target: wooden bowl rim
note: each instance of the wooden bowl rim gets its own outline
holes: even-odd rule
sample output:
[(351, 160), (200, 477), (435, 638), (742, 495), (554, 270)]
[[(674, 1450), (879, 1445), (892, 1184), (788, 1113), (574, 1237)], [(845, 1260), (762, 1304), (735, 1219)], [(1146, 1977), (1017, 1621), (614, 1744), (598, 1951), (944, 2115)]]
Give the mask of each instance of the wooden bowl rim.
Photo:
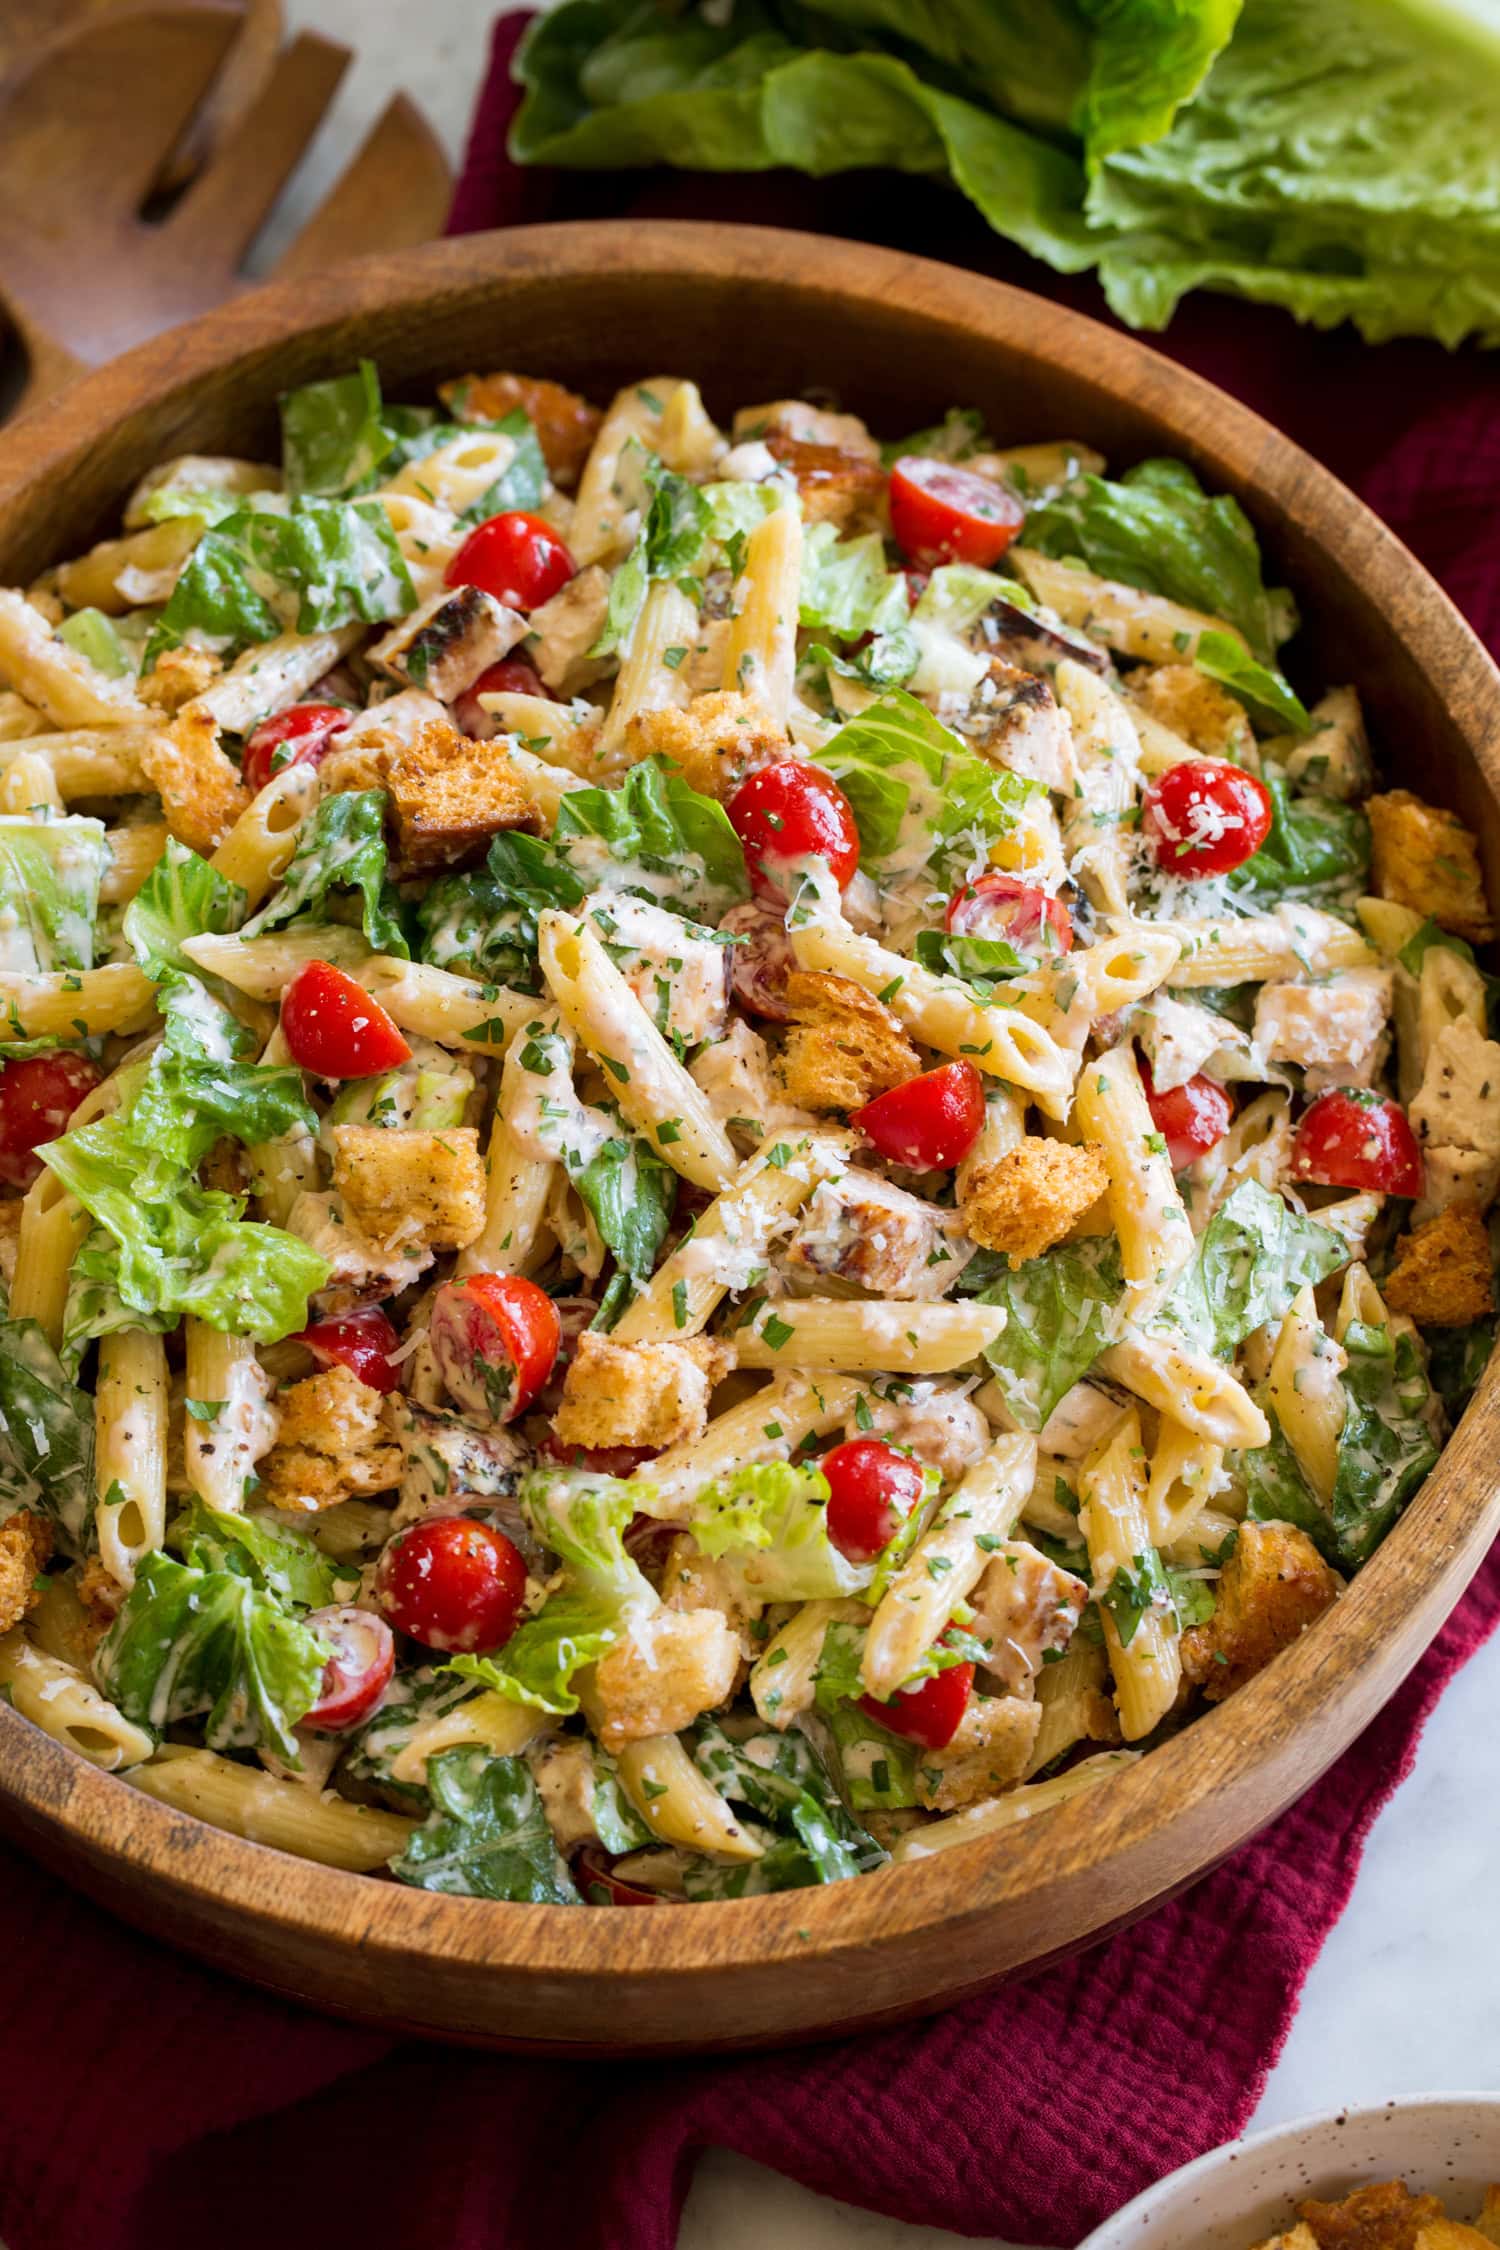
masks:
[[(1328, 1704), (1322, 1660), (1335, 1633), (1345, 1649), (1337, 1695), (1352, 1699), (1380, 1666), (1382, 1648), (1425, 1593), (1431, 1630), (1410, 1655), (1414, 1664), (1467, 1584), (1500, 1522), (1500, 1488), (1492, 1490), (1478, 1408), (1494, 1422), (1500, 1369), (1494, 1363), (1420, 1496), (1326, 1621), (1235, 1695), (1101, 1790), (988, 1838), (844, 1884), (694, 1907), (682, 1913), (592, 1916), (586, 1961), (573, 1948), (571, 1911), (444, 1897), (282, 1855), (274, 1890), (265, 1884), (269, 1851), (156, 1803), (0, 1708), (1, 1790), (36, 1819), (186, 1895), (249, 1911), (259, 1922), (353, 1941), (387, 1957), (434, 1957), (553, 1979), (695, 1976), (741, 1965), (826, 1960), (936, 1925), (955, 1932), (1054, 1882), (1058, 1867), (1142, 1851), (1161, 1867), (1164, 1894), (1205, 1870), (1171, 1861), (1171, 1830), (1256, 1759), (1274, 1759)], [(1380, 593), (1393, 636), (1427, 649), (1426, 665), (1464, 689), (1470, 716), (1457, 722), (1473, 761), (1500, 803), (1500, 673), (1448, 597), (1391, 531), (1340, 482), (1254, 412), (1134, 338), (1012, 286), (899, 252), (779, 229), (660, 220), (510, 228), (349, 263), (309, 284), (273, 284), (133, 350), (0, 435), (0, 495), (47, 481), (131, 412), (181, 396), (239, 363), (266, 361), (289, 341), (403, 305), (414, 312), (517, 277), (633, 273), (640, 279), (753, 275), (756, 284), (864, 305), (910, 301), (1026, 359), (1113, 390), (1129, 375), (1128, 405), (1169, 423), (1183, 449), (1232, 455), (1249, 498), (1275, 499), (1356, 588), (1386, 571)], [(1407, 1574), (1422, 1556), (1430, 1567), (1415, 1588)], [(1103, 1906), (1089, 1935), (1108, 1926)]]

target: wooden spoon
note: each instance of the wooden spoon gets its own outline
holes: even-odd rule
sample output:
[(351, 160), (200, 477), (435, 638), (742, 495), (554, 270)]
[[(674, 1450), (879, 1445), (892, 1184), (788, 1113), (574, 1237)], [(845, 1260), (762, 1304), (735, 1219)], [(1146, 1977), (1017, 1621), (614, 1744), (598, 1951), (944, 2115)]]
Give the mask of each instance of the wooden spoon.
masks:
[[(240, 66), (238, 114), (225, 114), (221, 90), (232, 78), (236, 38), (254, 28), (244, 7), (215, 0), (180, 0), (140, 11), (90, 14), (0, 84), (0, 301), (20, 334), (30, 365), (22, 405), (166, 326), (204, 311), (245, 286), (242, 261), (326, 113), (350, 51), (313, 34), (300, 35), (253, 81)], [(302, 275), (348, 256), (422, 241), (440, 229), (452, 188), (447, 162), (429, 127), (404, 96), (394, 99), (358, 154), (276, 269)], [(161, 219), (150, 215), (174, 176), (191, 164), (211, 104), (222, 124), (212, 147)]]

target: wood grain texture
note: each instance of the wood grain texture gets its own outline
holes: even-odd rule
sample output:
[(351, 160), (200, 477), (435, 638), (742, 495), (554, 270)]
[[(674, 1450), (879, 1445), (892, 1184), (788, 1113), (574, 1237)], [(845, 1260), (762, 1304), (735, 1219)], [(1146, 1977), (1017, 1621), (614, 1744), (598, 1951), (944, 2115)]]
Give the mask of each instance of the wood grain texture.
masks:
[[(1489, 879), (1500, 893), (1500, 676), (1440, 589), (1354, 496), (1255, 416), (1133, 341), (1015, 290), (888, 252), (762, 230), (661, 225), (546, 227), (457, 241), (344, 269), (308, 292), (274, 287), (131, 354), (0, 439), (0, 581), (26, 576), (108, 530), (125, 488), (154, 458), (183, 448), (264, 450), (273, 440), (275, 393), (374, 356), (392, 393), (422, 395), (436, 375), (512, 364), (601, 394), (663, 357), (699, 379), (716, 408), (826, 386), (888, 433), (929, 423), (954, 401), (976, 404), (1003, 441), (1061, 434), (1095, 442), (1117, 463), (1171, 451), (1241, 498), (1304, 610), (1306, 682), (1358, 681), (1387, 773), (1453, 805), (1482, 832)], [(1320, 1774), (1389, 1697), (1440, 1628), (1499, 1526), (1500, 1370), (1493, 1367), (1426, 1489), (1335, 1610), (1245, 1689), (1100, 1792), (996, 1838), (840, 1886), (683, 1910), (617, 1913), (478, 1904), (330, 1873), (218, 1834), (94, 1771), (0, 1709), (0, 1823), (60, 1872), (128, 1919), (237, 1973), (338, 2012), (479, 2043), (596, 2052), (687, 2050), (813, 2037), (930, 2008), (1093, 1941), (1191, 1881), (1278, 1813)]]

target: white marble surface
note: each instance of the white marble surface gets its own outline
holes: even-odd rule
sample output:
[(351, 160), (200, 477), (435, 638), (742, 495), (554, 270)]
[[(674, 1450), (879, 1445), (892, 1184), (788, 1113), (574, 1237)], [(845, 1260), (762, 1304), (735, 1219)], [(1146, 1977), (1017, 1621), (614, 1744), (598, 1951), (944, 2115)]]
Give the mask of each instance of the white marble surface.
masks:
[[(1255, 2122), (1269, 2125), (1312, 2110), (1422, 2090), (1500, 2087), (1500, 2011), (1495, 2007), (1493, 1874), (1500, 1860), (1500, 1645), (1497, 1640), (1458, 1677), (1426, 1733), (1414, 1773), (1377, 1822), (1351, 1906), (1312, 1973), (1287, 2045), (1270, 2079)], [(325, 0), (287, 0), (290, 22), (322, 31), (357, 48), (357, 61), (266, 246), (295, 226), (394, 89), (402, 86), (425, 108), (456, 162), (486, 50), (490, 14), (479, 0)], [(701, 2162), (684, 2218), (680, 2250), (761, 2250), (768, 2241), (795, 2250), (935, 2250), (958, 2239), (937, 2230), (905, 2226), (828, 2202), (737, 2157), (712, 2153)]]

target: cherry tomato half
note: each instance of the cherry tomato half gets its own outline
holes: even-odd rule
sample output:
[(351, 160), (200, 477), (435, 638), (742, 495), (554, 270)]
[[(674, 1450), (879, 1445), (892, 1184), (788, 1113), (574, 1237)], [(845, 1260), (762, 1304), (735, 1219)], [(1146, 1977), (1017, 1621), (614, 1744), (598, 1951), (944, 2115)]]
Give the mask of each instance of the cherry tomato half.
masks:
[(528, 612), (544, 603), (575, 576), (577, 567), (566, 544), (544, 517), (523, 511), (509, 511), (487, 519), (471, 533), (447, 567), (443, 578), (449, 587), (472, 585), (480, 588), (511, 609)]
[(0, 1180), (17, 1187), (28, 1188), (44, 1168), (32, 1151), (62, 1134), (79, 1103), (102, 1080), (103, 1072), (88, 1057), (63, 1051), (6, 1062), (0, 1070)]
[(401, 1343), (396, 1330), (380, 1306), (370, 1304), (310, 1325), (295, 1340), (302, 1343), (323, 1366), (337, 1364), (345, 1366), (368, 1387), (383, 1393), (395, 1392), (399, 1383), (399, 1369), (393, 1358)]
[(787, 979), (796, 962), (781, 906), (754, 898), (731, 907), (720, 922), (720, 931), (739, 940), (729, 948), (731, 982), (735, 998), (748, 1012), (771, 1021), (788, 1022), (791, 1014), (785, 996)]
[(1151, 782), (1143, 796), (1142, 829), (1151, 844), (1157, 865), (1170, 874), (1193, 879), (1228, 873), (1252, 857), (1268, 836), (1273, 822), (1273, 800), (1261, 780), (1240, 768), (1214, 759), (1189, 759), (1174, 765)]
[(522, 657), (508, 657), (487, 668), (454, 701), (452, 708), (454, 720), (465, 734), (474, 739), (487, 740), (504, 730), (500, 718), (482, 707), (479, 701), (480, 694), (515, 694), (551, 701), (556, 700), (529, 661)]
[(561, 1321), (553, 1300), (536, 1283), (520, 1276), (479, 1273), (443, 1284), (434, 1296), (429, 1323), (430, 1345), (447, 1390), (462, 1412), (484, 1423), (499, 1424), (513, 1420), (535, 1400), (553, 1368), (561, 1340)]
[(939, 1751), (951, 1741), (963, 1719), (971, 1693), (975, 1668), (972, 1662), (961, 1662), (928, 1678), (914, 1689), (900, 1690), (886, 1703), (869, 1694), (860, 1697), (860, 1708), (884, 1728)]
[(728, 817), (744, 848), (747, 872), (753, 891), (763, 899), (786, 900), (797, 862), (816, 855), (825, 859), (840, 890), (846, 888), (859, 867), (859, 836), (850, 804), (833, 777), (820, 768), (791, 758), (777, 762), (747, 777), (727, 804)]
[(1153, 1122), (1166, 1141), (1168, 1157), (1174, 1171), (1182, 1171), (1211, 1149), (1226, 1134), (1234, 1118), (1234, 1105), (1223, 1085), (1199, 1073), (1180, 1086), (1158, 1094), (1152, 1083), (1148, 1069), (1142, 1063), (1140, 1076)]
[(1007, 940), (1019, 950), (1033, 953), (1070, 951), (1074, 940), (1073, 924), (1067, 907), (1040, 887), (992, 869), (982, 873), (954, 893), (946, 910), (945, 927), (952, 934)]
[(260, 790), (280, 771), (290, 764), (320, 764), (332, 746), (334, 737), (349, 725), (354, 714), (343, 706), (326, 703), (298, 704), (261, 722), (246, 739), (242, 759), (242, 779), (252, 794)]
[(851, 1115), (850, 1121), (888, 1161), (920, 1170), (951, 1167), (959, 1163), (976, 1142), (985, 1118), (985, 1092), (980, 1074), (970, 1061), (959, 1059), (929, 1070), (883, 1093)]
[(927, 568), (956, 561), (989, 567), (1003, 555), (1022, 527), (1025, 511), (1020, 501), (1002, 486), (950, 462), (923, 456), (902, 456), (891, 472), (889, 501), (893, 536), (909, 562)]
[(410, 1058), (411, 1048), (390, 1016), (355, 979), (330, 963), (316, 959), (299, 969), (284, 990), (280, 1021), (292, 1058), (300, 1067), (328, 1079), (360, 1078), (395, 1068)]
[(307, 1714), (304, 1723), (316, 1732), (335, 1733), (344, 1731), (363, 1721), (377, 1706), (393, 1674), (395, 1650), (391, 1629), (384, 1619), (360, 1607), (328, 1607), (311, 1613), (304, 1622), (332, 1652), (324, 1668), (318, 1701)]
[(1404, 1110), (1396, 1102), (1361, 1088), (1332, 1090), (1319, 1096), (1305, 1111), (1296, 1129), (1290, 1170), (1294, 1178), (1318, 1184), (1388, 1193), (1413, 1199), (1422, 1193), (1423, 1167), (1420, 1149)]
[(565, 1444), (550, 1429), (537, 1447), (540, 1454), (562, 1466), (582, 1470), (592, 1474), (623, 1479), (628, 1477), (646, 1461), (655, 1458), (657, 1449), (620, 1446), (593, 1448)]
[(882, 1553), (921, 1498), (925, 1479), (919, 1463), (879, 1438), (856, 1438), (831, 1449), (817, 1464), (831, 1488), (825, 1516), (829, 1540), (848, 1559), (859, 1564), (872, 1560)]
[(375, 1573), (374, 1596), (382, 1613), (399, 1629), (426, 1647), (456, 1653), (484, 1653), (502, 1646), (515, 1630), (525, 1593), (526, 1571), (521, 1553), (503, 1533), (468, 1517), (426, 1518), (392, 1537), (382, 1552)]

